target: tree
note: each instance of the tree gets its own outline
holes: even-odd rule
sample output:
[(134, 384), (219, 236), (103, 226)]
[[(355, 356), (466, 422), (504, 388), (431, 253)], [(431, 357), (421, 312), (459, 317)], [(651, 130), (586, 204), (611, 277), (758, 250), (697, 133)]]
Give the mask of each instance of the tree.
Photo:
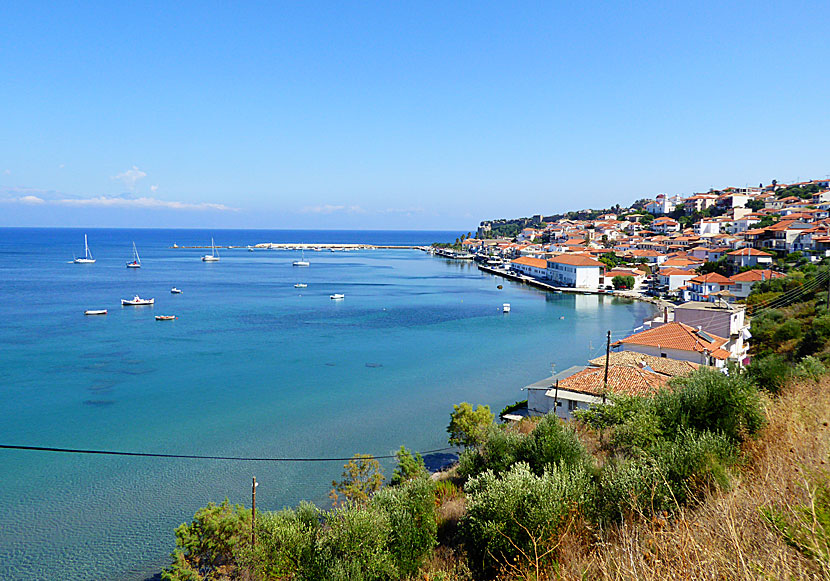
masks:
[(346, 504), (350, 502), (361, 504), (367, 503), (371, 495), (381, 489), (384, 479), (379, 462), (370, 454), (356, 454), (345, 464), (341, 482), (332, 481), (333, 489), (328, 493), (334, 504)]
[(631, 289), (634, 287), (635, 281), (634, 277), (630, 276), (621, 275), (617, 275), (612, 278), (612, 284), (615, 289)]
[(397, 485), (417, 477), (426, 473), (425, 463), (421, 455), (417, 453), (413, 457), (412, 453), (403, 446), (395, 454), (397, 465), (390, 481), (390, 485)]
[(176, 530), (176, 548), (173, 554), (174, 562), (170, 567), (162, 572), (162, 578), (166, 581), (199, 581), (223, 578), (236, 567), (235, 553), (240, 548), (247, 546), (251, 532), (251, 511), (239, 505), (230, 505), (227, 499), (220, 505), (212, 503), (196, 512), (193, 522), (180, 525)]
[(449, 444), (470, 447), (480, 444), (488, 427), (494, 422), (494, 415), (488, 406), (478, 405), (474, 411), (471, 403), (463, 402), (453, 406), (454, 410), (451, 414), (451, 420), (446, 432), (450, 433)]

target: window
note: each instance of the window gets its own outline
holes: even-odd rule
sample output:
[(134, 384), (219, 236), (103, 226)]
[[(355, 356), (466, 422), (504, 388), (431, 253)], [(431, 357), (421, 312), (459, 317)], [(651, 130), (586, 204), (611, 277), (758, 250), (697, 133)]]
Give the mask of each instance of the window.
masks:
[(667, 354), (661, 352), (660, 357), (663, 358), (667, 358)]
[(568, 411), (572, 411), (576, 409), (578, 409), (578, 403), (575, 401), (568, 400)]

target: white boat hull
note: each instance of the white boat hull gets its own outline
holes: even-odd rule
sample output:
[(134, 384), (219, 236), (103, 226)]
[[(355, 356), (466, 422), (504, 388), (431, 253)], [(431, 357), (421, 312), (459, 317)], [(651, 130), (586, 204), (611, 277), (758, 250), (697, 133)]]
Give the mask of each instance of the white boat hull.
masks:
[(96, 262), (96, 259), (77, 258), (72, 261), (76, 264), (91, 264)]
[(174, 287), (174, 288), (171, 289), (171, 294), (181, 294), (182, 292), (181, 290)]
[(104, 309), (105, 310), (86, 310), (83, 315), (107, 315), (108, 310)]
[(345, 298), (345, 295), (341, 294), (334, 294), (329, 297), (333, 300), (341, 300)]
[(217, 262), (221, 259), (218, 256), (206, 255), (201, 258), (202, 261), (207, 262)]
[(294, 263), (293, 261), (293, 266), (298, 267), (309, 267), (310, 265), (310, 263), (305, 261), (295, 261)]
[(137, 299), (129, 300), (121, 299), (121, 306), (137, 306), (154, 305), (154, 298), (152, 299)]

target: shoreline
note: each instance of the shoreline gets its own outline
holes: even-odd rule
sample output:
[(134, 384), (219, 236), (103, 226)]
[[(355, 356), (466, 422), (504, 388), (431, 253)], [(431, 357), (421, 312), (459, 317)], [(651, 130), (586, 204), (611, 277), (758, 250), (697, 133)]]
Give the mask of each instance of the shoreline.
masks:
[[(336, 251), (366, 250), (385, 249), (393, 249), (424, 250), (426, 247), (419, 245), (381, 245), (357, 243), (258, 243), (254, 245), (215, 245), (214, 248), (225, 249), (243, 249), (264, 250), (302, 250), (321, 251), (325, 250)], [(174, 244), (168, 248), (173, 249), (209, 249), (213, 246), (206, 245), (182, 246)]]

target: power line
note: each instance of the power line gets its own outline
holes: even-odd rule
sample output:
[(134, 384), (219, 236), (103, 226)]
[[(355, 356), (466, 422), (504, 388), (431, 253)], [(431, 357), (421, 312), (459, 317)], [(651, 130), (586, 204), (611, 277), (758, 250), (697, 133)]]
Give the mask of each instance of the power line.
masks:
[[(355, 457), (298, 458), (250, 457), (218, 456), (154, 453), (96, 450), (49, 447), (12, 445), (0, 444), (0, 449), (82, 454), (139, 457), (168, 458), (207, 460), (223, 460), (269, 462), (320, 462), (347, 461)], [(429, 450), (416, 453), (423, 455), (456, 449), (452, 447)], [(375, 459), (389, 459), (396, 458), (396, 454), (371, 456)]]

